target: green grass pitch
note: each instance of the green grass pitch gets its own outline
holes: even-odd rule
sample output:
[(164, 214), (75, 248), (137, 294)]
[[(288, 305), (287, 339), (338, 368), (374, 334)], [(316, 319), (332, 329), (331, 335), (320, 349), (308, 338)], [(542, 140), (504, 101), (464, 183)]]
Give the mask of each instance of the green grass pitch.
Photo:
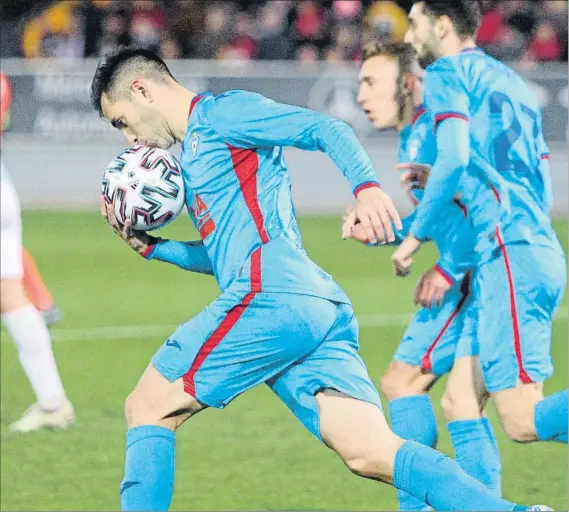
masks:
[[(95, 213), (27, 212), (24, 216), (25, 243), (32, 252), (66, 317), (52, 332), (57, 359), (68, 394), (76, 408), (79, 423), (70, 431), (15, 435), (7, 428), (34, 399), (19, 364), (14, 345), (2, 330), (1, 357), (1, 510), (118, 510), (118, 487), (122, 477), (125, 436), (123, 402), (155, 351), (177, 324), (185, 322), (216, 296), (218, 290), (212, 278), (188, 273), (162, 263), (144, 261), (127, 248)], [(332, 452), (311, 437), (270, 391), (260, 387), (235, 400), (225, 411), (210, 410), (196, 417), (181, 429), (178, 438), (174, 510), (274, 510), (279, 509), (348, 510), (396, 510), (396, 493), (388, 486), (352, 476)], [(361, 321), (361, 352), (376, 383), (387, 366), (404, 329), (406, 314), (413, 312), (411, 293), (420, 270), (433, 263), (436, 254), (429, 246), (420, 251), (413, 277), (399, 281), (391, 275), (388, 248), (370, 249), (339, 239), (339, 222), (336, 218), (308, 217), (300, 220), (304, 241), (311, 256), (335, 277), (352, 298)], [(546, 503), (558, 510), (567, 510), (567, 446), (551, 443), (517, 445), (507, 440), (491, 411), (502, 453), (504, 496), (523, 504)], [(561, 315), (555, 323), (553, 349), (556, 374), (546, 385), (547, 393), (567, 388), (567, 315)], [(187, 221), (179, 219), (163, 235), (184, 239), (196, 238)], [(439, 449), (452, 455), (447, 433), (441, 420)], [(567, 222), (558, 222), (556, 226), (567, 247)], [(442, 381), (433, 392), (437, 406), (444, 385)]]

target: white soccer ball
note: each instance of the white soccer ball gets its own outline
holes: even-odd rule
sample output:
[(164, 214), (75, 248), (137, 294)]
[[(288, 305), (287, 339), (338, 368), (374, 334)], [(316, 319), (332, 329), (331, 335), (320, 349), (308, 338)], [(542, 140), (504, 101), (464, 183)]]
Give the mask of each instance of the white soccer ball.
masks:
[(104, 172), (102, 184), (102, 193), (105, 203), (114, 205), (114, 212), (119, 223), (123, 225), (126, 219), (130, 217), (132, 229), (147, 231), (163, 227), (179, 215), (183, 208), (185, 201), (184, 185), (180, 165), (176, 158), (167, 151), (159, 148), (142, 145), (135, 145), (124, 151), (114, 158)]

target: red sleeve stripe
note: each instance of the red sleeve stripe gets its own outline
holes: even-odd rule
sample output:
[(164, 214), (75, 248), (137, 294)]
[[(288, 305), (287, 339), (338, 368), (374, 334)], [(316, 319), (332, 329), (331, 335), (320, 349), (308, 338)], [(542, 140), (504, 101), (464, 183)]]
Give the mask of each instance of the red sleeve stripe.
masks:
[(366, 189), (375, 187), (380, 188), (382, 187), (376, 182), (365, 182), (356, 187), (353, 192), (354, 196), (357, 196), (359, 192)]
[(442, 276), (451, 286), (454, 285), (454, 281), (438, 264), (434, 266), (434, 270)]
[(148, 245), (147, 247), (141, 254), (144, 258), (148, 259), (151, 255), (155, 247), (155, 245)]
[(550, 154), (548, 153), (544, 154), (542, 154), (540, 158), (542, 159), (540, 160), (549, 160), (550, 158)]
[(435, 117), (434, 125), (435, 131), (440, 122), (450, 118), (461, 119), (469, 123), (469, 119), (463, 114), (456, 112), (445, 112), (443, 113), (437, 114)]

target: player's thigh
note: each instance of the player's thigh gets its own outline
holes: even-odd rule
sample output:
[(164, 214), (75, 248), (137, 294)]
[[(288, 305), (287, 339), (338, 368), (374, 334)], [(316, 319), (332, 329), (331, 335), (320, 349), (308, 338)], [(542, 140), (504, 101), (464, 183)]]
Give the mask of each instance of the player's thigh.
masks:
[(358, 328), (351, 305), (339, 305), (337, 319), (323, 342), (313, 351), (290, 367), (276, 375), (267, 382), (269, 386), (313, 435), (322, 440), (320, 429), (320, 415), (316, 400), (317, 393), (325, 389), (333, 389), (358, 400), (369, 403), (381, 411), (381, 401), (377, 390), (373, 384), (366, 367), (358, 353)]
[(360, 476), (392, 483), (396, 453), (404, 441), (392, 432), (379, 406), (364, 400), (359, 400), (343, 393), (338, 392), (332, 389), (327, 389), (317, 393), (315, 398), (320, 416), (320, 432), (323, 442), (338, 454), (351, 471)]
[(129, 428), (145, 425), (157, 425), (174, 430), (190, 417), (205, 408), (204, 404), (199, 403), (195, 398), (184, 391), (183, 380), (177, 379), (172, 382), (165, 378), (153, 365), (149, 365), (146, 369), (132, 392), (127, 398), (125, 404), (125, 414), (127, 422)]
[(462, 313), (469, 296), (469, 291), (457, 285), (446, 294), (443, 303), (430, 309), (421, 308), (416, 314), (404, 334), (403, 338), (394, 355), (394, 360), (421, 368), (423, 372), (433, 374), (437, 377), (448, 373), (452, 367), (455, 357), (455, 351), (462, 329), (463, 317)]
[(564, 256), (558, 250), (531, 246), (527, 244), (505, 246), (489, 261), (479, 267), (475, 283), (475, 291), (479, 296), (478, 332), (481, 365), (487, 389), (492, 393), (517, 387), (519, 383), (533, 383), (542, 382), (552, 375), (553, 368), (550, 355), (553, 317), (564, 291), (566, 276)]
[(19, 200), (17, 195), (11, 184), (3, 181), (0, 190), (1, 195), (0, 208), (0, 277), (2, 280), (15, 279), (21, 279), (23, 275), (22, 252), (22, 234), (21, 213)]
[(227, 292), (191, 320), (177, 329), (157, 352), (152, 361), (155, 368), (171, 383), (181, 378), (185, 392), (208, 406), (223, 408), (240, 394), (276, 375), (312, 351), (320, 344), (335, 321), (336, 305), (321, 298), (290, 294), (266, 294), (261, 292), (244, 299)]

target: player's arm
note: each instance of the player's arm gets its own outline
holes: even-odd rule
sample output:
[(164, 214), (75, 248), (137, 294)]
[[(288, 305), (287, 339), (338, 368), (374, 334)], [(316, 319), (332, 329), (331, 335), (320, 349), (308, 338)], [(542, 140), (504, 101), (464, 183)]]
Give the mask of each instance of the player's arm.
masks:
[(469, 98), (467, 92), (460, 82), (455, 69), (443, 63), (440, 69), (436, 68), (427, 72), (425, 80), (425, 94), (427, 106), (433, 118), (437, 150), (437, 159), (430, 171), (422, 199), (417, 208), (417, 214), (411, 229), (412, 235), (419, 240), (423, 240), (429, 237), (430, 229), (437, 214), (438, 205), (451, 202), (456, 193), (461, 176), (468, 166), (470, 153)]
[(213, 269), (212, 264), (206, 249), (202, 241), (194, 241), (184, 242), (172, 240), (156, 239), (155, 243), (149, 246), (140, 254), (148, 260), (156, 260), (169, 263), (177, 266), (185, 270), (205, 274), (213, 275)]
[(349, 125), (343, 121), (312, 110), (292, 105), (278, 103), (259, 94), (245, 91), (230, 91), (217, 97), (207, 111), (208, 118), (213, 127), (230, 144), (240, 148), (282, 147), (289, 146), (311, 151), (322, 151), (330, 157), (350, 182), (354, 193), (366, 186), (379, 186), (380, 184), (369, 157)]
[(268, 147), (294, 147), (305, 150), (322, 151), (328, 155), (347, 179), (358, 202), (356, 208), (361, 222), (370, 240), (393, 241), (392, 221), (397, 228), (401, 228), (399, 216), (390, 198), (380, 188), (380, 184), (368, 155), (351, 128), (345, 122), (315, 111), (296, 106), (278, 103), (259, 94), (245, 91), (230, 91), (219, 96), (208, 106), (207, 117), (213, 128), (232, 146), (249, 149)]

